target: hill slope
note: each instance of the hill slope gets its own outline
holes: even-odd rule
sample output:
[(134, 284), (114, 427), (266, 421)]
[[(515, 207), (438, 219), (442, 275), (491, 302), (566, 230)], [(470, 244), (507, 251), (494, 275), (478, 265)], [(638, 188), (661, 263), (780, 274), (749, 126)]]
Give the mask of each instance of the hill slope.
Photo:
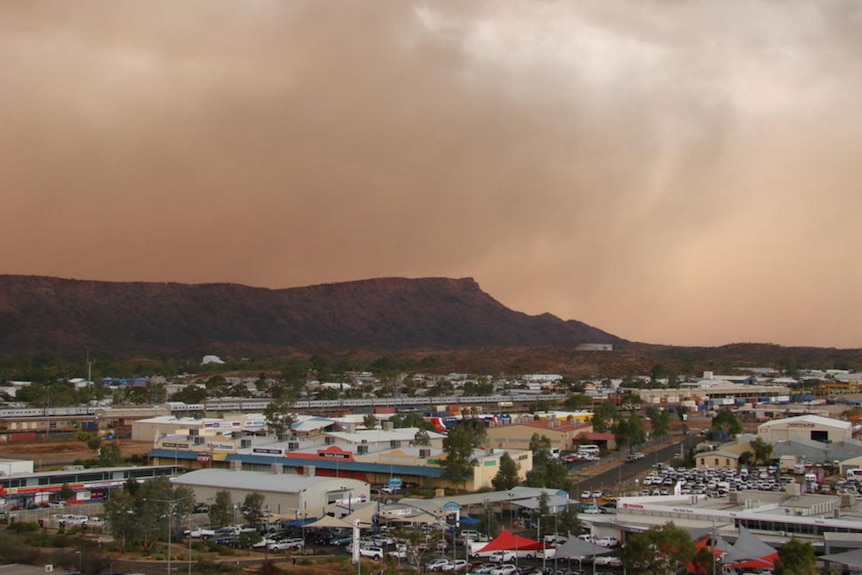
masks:
[(73, 280), (46, 277), (0, 275), (0, 351), (7, 353), (35, 352), (60, 353), (87, 350), (119, 354), (151, 352), (176, 353), (232, 353), (252, 355), (344, 349), (404, 349), (431, 348), (448, 349), (492, 346), (565, 345), (586, 342), (622, 342), (620, 338), (577, 321), (564, 321), (549, 314), (531, 316), (508, 309), (481, 290), (473, 279), (426, 278), (422, 279), (386, 278), (276, 290), (232, 284), (121, 283)]

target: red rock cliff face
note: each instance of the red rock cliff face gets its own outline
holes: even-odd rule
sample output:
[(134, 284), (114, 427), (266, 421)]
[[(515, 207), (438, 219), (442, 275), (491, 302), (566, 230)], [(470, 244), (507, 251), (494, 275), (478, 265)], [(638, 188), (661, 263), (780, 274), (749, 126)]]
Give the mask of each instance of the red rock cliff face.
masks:
[(456, 348), (513, 345), (549, 345), (588, 342), (620, 342), (619, 338), (576, 321), (564, 321), (551, 315), (531, 316), (508, 309), (481, 290), (473, 279), (426, 278), (422, 279), (386, 278), (276, 290), (229, 284), (121, 283), (71, 280), (31, 276), (0, 276), (0, 350), (6, 353), (35, 351), (63, 353), (85, 349), (116, 354), (141, 352), (198, 353), (214, 350), (247, 354), (348, 349)]

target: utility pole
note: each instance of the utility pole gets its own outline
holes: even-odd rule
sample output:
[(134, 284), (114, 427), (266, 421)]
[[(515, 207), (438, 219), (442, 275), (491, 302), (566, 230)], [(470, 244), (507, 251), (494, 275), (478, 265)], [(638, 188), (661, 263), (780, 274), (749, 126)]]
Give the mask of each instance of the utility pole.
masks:
[[(173, 516), (176, 511), (176, 505), (181, 501), (188, 499), (193, 498), (193, 495), (177, 499), (148, 499), (149, 501), (168, 504), (168, 514), (167, 555), (167, 574), (171, 575), (172, 569), (172, 524)], [(189, 565), (189, 573), (191, 570), (191, 555), (188, 559)], [(191, 543), (189, 547), (191, 551)]]

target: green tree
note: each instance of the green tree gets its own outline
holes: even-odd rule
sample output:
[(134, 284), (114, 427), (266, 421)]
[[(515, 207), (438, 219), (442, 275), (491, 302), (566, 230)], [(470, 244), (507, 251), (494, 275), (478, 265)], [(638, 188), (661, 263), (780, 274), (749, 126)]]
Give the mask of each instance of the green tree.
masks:
[(272, 399), (264, 410), (264, 414), (265, 420), (268, 426), (273, 432), (277, 438), (282, 439), (287, 436), (294, 422), (294, 418), (291, 412), (292, 402), (282, 398)]
[(520, 466), (506, 451), (500, 458), (498, 471), (492, 480), (492, 486), (497, 491), (505, 491), (511, 489), (519, 484), (520, 480), (518, 475)]
[(615, 438), (618, 448), (622, 448), (628, 446), (630, 452), (633, 452), (635, 446), (642, 444), (645, 440), (645, 433), (641, 419), (635, 416), (627, 418), (619, 418), (614, 429)]
[(442, 463), (443, 471), (443, 477), (452, 481), (454, 485), (462, 484), (473, 477), (474, 457), (473, 459), (474, 439), (469, 429), (463, 422), (450, 429), (446, 437), (443, 441), (443, 450), (446, 457)]
[(123, 459), (120, 447), (115, 443), (110, 443), (102, 445), (99, 449), (98, 467), (116, 467), (122, 465)]
[(431, 426), (419, 413), (411, 412), (403, 416), (396, 415), (390, 418), (394, 428), (405, 428), (412, 427), (427, 430), (431, 430)]
[(752, 450), (755, 464), (767, 464), (772, 460), (773, 445), (763, 440), (760, 436), (751, 441), (749, 444)]
[(726, 408), (718, 411), (713, 418), (710, 429), (710, 438), (721, 441), (731, 439), (742, 432), (743, 427), (741, 421), (733, 412)]
[(426, 532), (422, 527), (415, 526), (397, 528), (393, 534), (398, 541), (403, 541), (406, 546), (407, 560), (410, 565), (418, 572), (422, 572), (424, 567), (423, 559), (427, 552), (436, 550), (438, 544), (442, 538), (442, 534), (440, 530), (436, 529)]
[(264, 514), (263, 507), (265, 496), (257, 492), (252, 493), (248, 493), (245, 497), (241, 508), (241, 512), (247, 525), (256, 527), (264, 522)]
[(564, 402), (564, 408), (572, 410), (577, 410), (592, 409), (592, 398), (582, 393), (571, 393)]
[(604, 433), (611, 429), (617, 415), (617, 410), (612, 400), (607, 400), (595, 407), (593, 413), (592, 422), (593, 430), (598, 433)]
[(652, 434), (654, 438), (662, 439), (666, 437), (669, 431), (670, 425), (670, 415), (667, 411), (659, 409), (651, 405), (646, 411), (647, 417), (650, 421), (652, 429)]
[(371, 412), (363, 417), (363, 424), (366, 429), (375, 429), (377, 426), (377, 418)]
[(625, 566), (629, 571), (651, 575), (673, 575), (685, 570), (695, 557), (696, 547), (689, 534), (683, 529), (676, 527), (672, 522), (660, 527), (653, 527), (642, 533), (632, 534), (627, 537), (626, 545), (622, 549), (622, 559)]
[(216, 493), (214, 501), (210, 508), (209, 514), (210, 518), (210, 524), (215, 527), (218, 528), (233, 524), (234, 520), (234, 506), (230, 492), (226, 490), (221, 490)]
[(188, 384), (180, 390), (170, 396), (171, 401), (182, 402), (188, 404), (199, 404), (204, 402), (208, 397), (206, 388), (195, 384)]
[(182, 518), (190, 513), (194, 503), (193, 493), (190, 488), (182, 487), (174, 488), (166, 477), (159, 477), (140, 485), (137, 495), (133, 496), (128, 490), (124, 489), (114, 493), (104, 505), (110, 531), (122, 550), (138, 547), (144, 551), (151, 551), (159, 540), (166, 538), (167, 530), (180, 525)]
[(431, 446), (431, 441), (430, 436), (428, 431), (424, 429), (419, 429), (414, 435), (414, 439), (413, 444), (416, 446)]
[(816, 565), (816, 558), (814, 548), (810, 542), (802, 542), (795, 538), (792, 538), (787, 542), (778, 550), (778, 561), (775, 562), (774, 569), (775, 575), (812, 575), (817, 572)]
[(526, 486), (559, 489), (571, 492), (573, 486), (565, 465), (550, 454), (551, 442), (549, 438), (535, 432), (531, 437), (530, 448), (533, 454), (533, 468), (527, 472), (525, 482)]
[(58, 496), (61, 501), (65, 501), (70, 499), (74, 496), (74, 492), (66, 481), (61, 486), (61, 487), (58, 493)]
[(565, 535), (572, 534), (576, 535), (582, 532), (583, 528), (578, 517), (578, 513), (576, 507), (571, 505), (566, 505), (564, 509), (560, 511), (557, 517), (557, 524), (556, 528), (557, 532)]

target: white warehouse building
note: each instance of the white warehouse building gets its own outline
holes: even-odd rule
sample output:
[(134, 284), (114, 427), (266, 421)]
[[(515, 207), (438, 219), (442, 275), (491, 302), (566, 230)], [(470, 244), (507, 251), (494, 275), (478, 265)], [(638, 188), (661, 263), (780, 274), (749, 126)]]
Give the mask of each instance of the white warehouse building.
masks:
[(850, 422), (813, 415), (800, 416), (774, 420), (761, 424), (758, 428), (757, 436), (767, 442), (773, 444), (783, 441), (798, 440), (811, 440), (826, 443), (832, 443), (841, 442), (852, 439), (852, 426)]
[(276, 516), (308, 518), (320, 517), (339, 506), (343, 507), (344, 515), (359, 504), (368, 501), (370, 496), (370, 487), (367, 482), (346, 478), (314, 476), (221, 469), (203, 469), (184, 474), (171, 480), (174, 485), (193, 489), (197, 503), (211, 503), (219, 491), (229, 491), (233, 505), (242, 505), (247, 494), (256, 493), (264, 495), (263, 506)]

